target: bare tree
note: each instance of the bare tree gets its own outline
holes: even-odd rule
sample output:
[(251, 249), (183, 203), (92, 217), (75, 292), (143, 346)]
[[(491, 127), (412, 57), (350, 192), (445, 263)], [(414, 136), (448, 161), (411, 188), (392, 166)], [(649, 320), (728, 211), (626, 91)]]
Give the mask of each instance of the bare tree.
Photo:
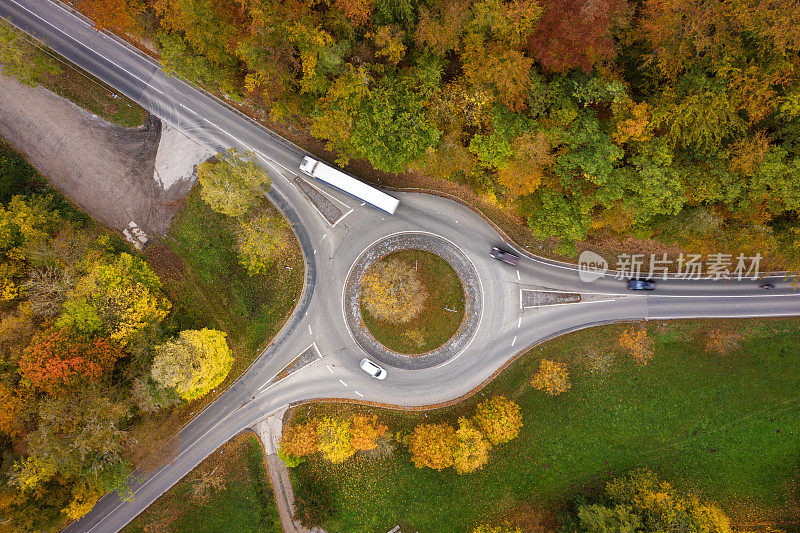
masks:
[(42, 269), (35, 269), (30, 272), (30, 278), (23, 286), (30, 300), (32, 309), (36, 314), (44, 316), (56, 316), (60, 311), (69, 291), (75, 286), (75, 279), (70, 269), (57, 269), (48, 266)]

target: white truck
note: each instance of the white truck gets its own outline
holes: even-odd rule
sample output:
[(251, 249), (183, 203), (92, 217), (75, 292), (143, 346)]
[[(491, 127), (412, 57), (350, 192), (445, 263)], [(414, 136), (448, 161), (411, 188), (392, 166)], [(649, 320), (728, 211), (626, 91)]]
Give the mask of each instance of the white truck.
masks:
[(301, 172), (327, 184), (366, 203), (390, 215), (394, 214), (400, 202), (395, 198), (376, 189), (336, 169), (310, 157), (304, 157), (299, 167)]

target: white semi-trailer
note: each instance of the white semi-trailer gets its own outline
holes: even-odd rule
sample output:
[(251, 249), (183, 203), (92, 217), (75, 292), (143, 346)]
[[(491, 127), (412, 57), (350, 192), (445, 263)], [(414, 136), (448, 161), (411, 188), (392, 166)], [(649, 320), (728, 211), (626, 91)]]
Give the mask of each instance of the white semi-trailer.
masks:
[(394, 214), (400, 202), (395, 198), (376, 189), (340, 171), (310, 157), (304, 157), (299, 168), (302, 173), (317, 179), (374, 207), (389, 214)]

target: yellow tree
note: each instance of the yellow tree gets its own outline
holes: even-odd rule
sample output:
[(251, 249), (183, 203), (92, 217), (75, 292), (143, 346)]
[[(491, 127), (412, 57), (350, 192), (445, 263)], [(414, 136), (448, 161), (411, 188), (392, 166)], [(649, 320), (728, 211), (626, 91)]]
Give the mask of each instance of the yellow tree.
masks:
[(351, 430), (351, 421), (325, 416), (316, 421), (316, 426), (317, 436), (319, 443), (319, 449), (327, 460), (335, 464), (341, 463), (353, 456), (356, 450), (353, 444), (353, 434)]
[(523, 195), (531, 194), (538, 188), (545, 174), (545, 168), (552, 164), (553, 158), (550, 143), (545, 132), (526, 132), (515, 139), (512, 144), (514, 155), (502, 166), (498, 170), (498, 180), (506, 189), (508, 196), (513, 199)]
[(266, 171), (258, 165), (252, 156), (242, 156), (234, 147), (218, 154), (214, 160), (203, 163), (197, 167), (198, 180), (201, 186), (201, 196), (211, 209), (231, 217), (239, 217), (245, 214), (269, 188), (270, 180)]
[(454, 452), (456, 445), (455, 431), (449, 424), (444, 423), (440, 424), (421, 424), (416, 426), (407, 443), (414, 465), (419, 468), (428, 467), (438, 470), (453, 466), (454, 462)]
[(473, 531), (473, 533), (522, 533), (522, 530), (518, 527), (510, 525), (508, 522), (506, 522), (497, 525), (483, 524), (477, 527)]
[(645, 366), (654, 355), (653, 346), (653, 341), (649, 337), (645, 328), (636, 329), (632, 328), (626, 330), (620, 335), (619, 340), (620, 347), (629, 352), (632, 356), (636, 364)]
[(183, 330), (177, 338), (155, 347), (156, 354), (151, 369), (151, 377), (164, 386), (174, 388), (181, 397), (187, 400), (191, 400), (201, 397), (220, 384), (225, 378), (233, 365), (233, 355), (226, 341), (226, 333), (210, 329), (202, 330)]
[(103, 323), (110, 338), (126, 345), (143, 329), (163, 319), (167, 314), (171, 305), (168, 299), (162, 294), (160, 280), (153, 270), (140, 258), (123, 252), (111, 262), (100, 261), (94, 265), (85, 278), (79, 281), (75, 292), (71, 300), (85, 299), (97, 312)]
[(456, 441), (454, 452), (454, 466), (457, 473), (462, 474), (473, 472), (481, 468), (485, 465), (488, 460), (488, 456), (491, 445), (484, 436), (471, 421), (463, 417), (458, 420), (459, 426), (455, 433)]
[(538, 371), (533, 377), (530, 384), (535, 388), (551, 395), (557, 395), (567, 391), (571, 386), (569, 379), (569, 373), (565, 364), (547, 360), (542, 360)]
[(361, 286), (361, 303), (371, 315), (379, 319), (394, 323), (404, 323), (409, 321), (420, 313), (424, 308), (427, 295), (421, 282), (417, 276), (416, 270), (410, 265), (400, 260), (390, 258), (381, 260), (371, 266), (362, 279)]
[(523, 424), (521, 410), (518, 405), (502, 396), (495, 396), (478, 404), (474, 420), (491, 444), (496, 445), (504, 443), (516, 438)]
[(388, 429), (386, 425), (378, 423), (377, 419), (377, 415), (359, 414), (354, 414), (352, 418), (352, 423), (351, 427), (352, 433), (352, 445), (357, 450), (373, 450), (377, 445), (377, 439), (383, 435)]
[(248, 271), (250, 275), (260, 274), (264, 273), (278, 261), (282, 252), (290, 241), (289, 230), (285, 220), (278, 213), (261, 213), (246, 222), (240, 222), (237, 233), (237, 249), (239, 261)]

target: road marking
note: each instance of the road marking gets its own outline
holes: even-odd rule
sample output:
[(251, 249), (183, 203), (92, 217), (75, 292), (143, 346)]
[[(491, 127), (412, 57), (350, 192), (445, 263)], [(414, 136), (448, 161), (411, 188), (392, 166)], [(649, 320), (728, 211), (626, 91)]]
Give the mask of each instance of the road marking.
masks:
[(337, 224), (351, 213), (353, 212), (353, 209), (351, 207), (348, 212), (347, 212), (334, 222), (331, 228), (335, 227)]
[(357, 394), (359, 397), (363, 397), (363, 393), (362, 395), (359, 391), (355, 390), (357, 391), (354, 391), (356, 395)]
[(321, 243), (326, 237), (327, 239), (328, 234), (326, 234), (328, 233), (324, 234), (322, 238), (320, 240)]
[(523, 309), (523, 291), (521, 288), (519, 292), (520, 296), (520, 309)]
[(517, 336), (514, 336), (514, 337), (511, 344), (512, 348), (515, 344), (517, 339)]
[(326, 368), (330, 371), (331, 374), (334, 374), (334, 370), (332, 369), (330, 365), (326, 364)]
[(308, 326), (309, 334), (313, 335), (312, 329), (310, 325), (310, 323)]
[(518, 318), (518, 323), (517, 327), (520, 328), (521, 326), (521, 317)]
[(597, 303), (602, 303), (615, 302), (617, 299), (610, 299), (606, 300), (582, 301), (578, 302), (558, 303), (554, 304), (534, 305), (525, 308), (527, 309), (534, 309), (551, 307), (562, 306), (569, 306), (590, 304)]
[(348, 385), (342, 380), (340, 379), (338, 380), (343, 386), (348, 387)]
[(316, 255), (317, 251), (318, 250), (314, 249), (313, 253)]
[(518, 269), (517, 268), (516, 273), (518, 281), (521, 280), (520, 274)]
[(312, 345), (316, 352), (318, 357), (319, 357), (321, 360), (322, 356), (315, 342), (312, 342)]

